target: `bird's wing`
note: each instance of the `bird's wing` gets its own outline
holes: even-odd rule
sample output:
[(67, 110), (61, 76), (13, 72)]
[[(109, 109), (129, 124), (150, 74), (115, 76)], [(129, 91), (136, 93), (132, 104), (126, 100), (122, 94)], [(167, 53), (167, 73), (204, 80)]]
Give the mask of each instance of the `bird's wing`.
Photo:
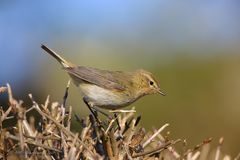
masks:
[(114, 89), (119, 91), (123, 91), (126, 88), (124, 84), (122, 83), (124, 79), (124, 77), (122, 77), (122, 75), (120, 71), (110, 71), (102, 70), (94, 68), (81, 66), (76, 66), (78, 67), (72, 67), (64, 68), (69, 74), (75, 77), (85, 81), (89, 83), (91, 83), (104, 88), (110, 89)]

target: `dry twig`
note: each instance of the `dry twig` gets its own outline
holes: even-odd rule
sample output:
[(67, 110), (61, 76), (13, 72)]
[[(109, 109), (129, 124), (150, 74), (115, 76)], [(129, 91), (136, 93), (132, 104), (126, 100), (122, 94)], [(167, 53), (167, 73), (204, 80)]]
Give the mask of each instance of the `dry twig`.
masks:
[[(71, 106), (70, 107), (66, 106), (66, 102), (68, 95), (69, 82), (65, 91), (62, 106), (57, 103), (50, 103), (49, 96), (47, 98), (44, 104), (38, 104), (30, 93), (29, 96), (32, 101), (32, 105), (26, 109), (23, 106), (23, 102), (14, 99), (11, 88), (9, 84), (5, 87), (0, 87), (0, 92), (8, 91), (8, 105), (5, 111), (0, 107), (0, 159), (7, 159), (11, 153), (21, 153), (21, 157), (27, 159), (50, 159), (90, 159), (94, 160), (107, 159), (114, 160), (118, 159), (122, 160), (129, 159), (174, 159), (183, 159), (196, 160), (207, 156), (207, 151), (199, 149), (205, 147), (212, 139), (207, 139), (192, 149), (188, 149), (185, 153), (177, 152), (173, 145), (181, 140), (171, 140), (168, 135), (165, 135), (161, 132), (170, 124), (165, 124), (153, 133), (145, 131), (145, 129), (138, 124), (142, 116), (135, 117), (135, 109), (129, 110), (130, 111), (122, 110), (114, 111), (113, 114), (118, 113), (118, 116), (110, 120), (103, 123), (99, 126), (95, 119), (91, 115), (81, 119), (77, 114), (74, 115), (82, 128), (81, 133), (76, 133), (71, 130), (72, 124), (72, 114), (73, 110)], [(15, 116), (17, 121), (16, 125), (3, 128), (2, 123), (8, 120), (13, 120)], [(215, 160), (220, 159), (220, 150), (222, 145), (223, 139), (221, 139), (215, 155)], [(40, 119), (34, 118), (30, 111), (36, 110), (40, 117)], [(223, 155), (224, 159), (226, 160), (230, 159), (230, 155)], [(239, 159), (240, 155), (239, 153), (234, 160)], [(118, 125), (114, 122), (118, 119)], [(26, 112), (30, 117), (26, 117)], [(41, 125), (36, 125), (37, 123)]]

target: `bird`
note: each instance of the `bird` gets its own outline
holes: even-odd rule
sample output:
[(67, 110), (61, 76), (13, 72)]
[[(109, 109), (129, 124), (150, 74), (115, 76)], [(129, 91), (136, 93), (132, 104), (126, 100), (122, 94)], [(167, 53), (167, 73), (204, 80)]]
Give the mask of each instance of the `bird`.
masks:
[(84, 66), (80, 66), (72, 63), (66, 60), (54, 51), (42, 43), (41, 48), (53, 57), (60, 63), (62, 67), (68, 74), (71, 78), (73, 82), (79, 89), (82, 95), (83, 100), (88, 106), (93, 107), (98, 107), (103, 109), (112, 110), (116, 110), (128, 106), (140, 98), (146, 95), (155, 94), (166, 95), (160, 88), (160, 84), (158, 80), (154, 76), (152, 73), (143, 69), (139, 69), (131, 72), (123, 71), (113, 71), (100, 69)]

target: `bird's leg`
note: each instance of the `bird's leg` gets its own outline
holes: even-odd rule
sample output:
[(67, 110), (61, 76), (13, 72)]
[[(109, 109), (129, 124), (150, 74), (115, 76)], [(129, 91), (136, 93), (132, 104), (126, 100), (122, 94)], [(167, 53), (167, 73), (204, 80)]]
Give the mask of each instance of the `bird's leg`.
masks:
[(91, 107), (88, 101), (87, 101), (85, 97), (83, 99), (84, 103), (85, 103), (92, 114), (96, 120), (99, 124), (100, 126), (101, 122), (98, 118), (95, 112), (93, 111), (92, 106)]
[(101, 110), (97, 108), (93, 107), (91, 108), (105, 116), (111, 120), (114, 119), (110, 116), (112, 115), (106, 114), (108, 113), (101, 111), (103, 110)]
[(121, 129), (120, 125), (118, 119), (117, 115), (118, 117), (117, 113), (114, 113), (114, 116), (116, 120), (118, 126), (119, 132)]

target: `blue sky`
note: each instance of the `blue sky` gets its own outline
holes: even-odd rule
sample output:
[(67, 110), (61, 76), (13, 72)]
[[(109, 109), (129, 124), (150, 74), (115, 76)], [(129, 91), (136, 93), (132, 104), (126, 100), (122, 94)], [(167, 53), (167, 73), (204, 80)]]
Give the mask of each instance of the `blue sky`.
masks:
[(32, 68), (28, 64), (30, 57), (34, 63), (38, 57), (34, 57), (32, 53), (38, 51), (39, 43), (52, 43), (57, 41), (66, 44), (70, 43), (75, 40), (80, 41), (83, 39), (90, 39), (106, 45), (135, 47), (139, 45), (143, 45), (148, 49), (152, 49), (170, 51), (174, 48), (213, 49), (230, 48), (239, 46), (240, 38), (240, 2), (236, 0), (215, 0), (189, 1), (167, 0), (151, 1), (147, 0), (139, 1), (109, 1), (105, 0), (101, 1), (94, 0), (90, 1), (56, 1), (5, 1), (0, 2), (0, 58), (5, 60), (1, 64), (0, 73), (1, 77), (5, 77), (3, 83), (8, 79), (16, 79), (22, 77), (17, 74), (21, 69), (27, 72), (31, 72)]

